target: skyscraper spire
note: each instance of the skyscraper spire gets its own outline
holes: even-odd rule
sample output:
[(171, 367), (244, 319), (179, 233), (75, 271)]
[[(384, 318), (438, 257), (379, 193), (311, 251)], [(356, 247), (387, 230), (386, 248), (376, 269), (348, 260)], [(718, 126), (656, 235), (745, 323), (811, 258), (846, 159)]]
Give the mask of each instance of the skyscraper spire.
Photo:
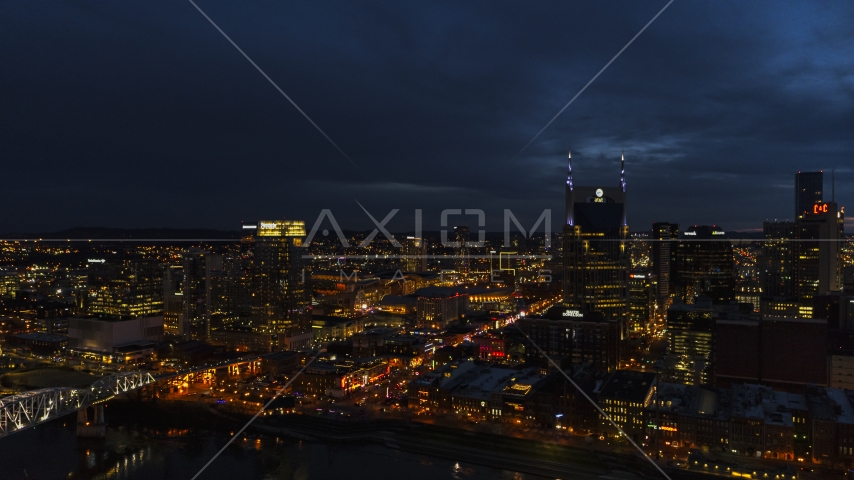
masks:
[(620, 183), (622, 192), (626, 192), (625, 167), (625, 163), (624, 154), (621, 148), (621, 176)]
[(568, 154), (568, 166), (567, 181), (567, 185), (570, 191), (571, 190), (573, 189), (572, 177), (571, 156), (571, 149)]

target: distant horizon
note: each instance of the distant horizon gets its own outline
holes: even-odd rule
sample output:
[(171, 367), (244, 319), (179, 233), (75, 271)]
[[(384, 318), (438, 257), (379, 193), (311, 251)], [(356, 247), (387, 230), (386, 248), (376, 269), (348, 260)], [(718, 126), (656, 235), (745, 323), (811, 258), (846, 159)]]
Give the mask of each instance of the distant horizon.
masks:
[[(67, 237), (59, 234), (84, 230), (98, 231), (99, 230), (131, 233), (146, 232), (165, 232), (169, 231), (190, 233), (195, 232), (204, 232), (230, 234), (235, 234), (235, 238), (186, 239), (175, 238), (182, 241), (193, 240), (238, 240), (242, 237), (251, 234), (251, 230), (234, 229), (230, 230), (211, 228), (197, 228), (187, 227), (183, 228), (167, 227), (137, 227), (133, 228), (117, 227), (74, 227), (66, 229), (53, 231), (35, 232), (9, 232), (0, 234), (0, 241), (7, 240), (19, 241), (24, 240), (55, 241), (69, 241)], [(762, 227), (749, 229), (725, 230), (727, 234), (760, 234), (764, 231)], [(370, 233), (374, 228), (356, 229), (343, 227), (342, 232), (346, 234)], [(397, 235), (409, 235), (414, 234), (415, 230), (397, 230), (389, 229), (389, 233)], [(425, 229), (421, 233), (433, 235), (439, 235), (442, 229)], [(503, 234), (503, 230), (491, 230), (486, 228), (486, 235), (492, 235)], [(74, 238), (70, 240), (113, 240), (109, 238)], [(630, 230), (631, 234), (642, 233), (651, 233), (651, 229), (646, 230)], [(544, 231), (540, 228), (532, 236), (542, 236)], [(512, 229), (511, 235), (522, 235), (520, 231)], [(117, 238), (114, 240), (140, 240), (131, 237), (125, 239)], [(845, 235), (854, 236), (854, 231), (846, 231)], [(552, 234), (561, 233), (553, 228)], [(704, 224), (685, 224), (692, 226), (699, 226)], [(471, 233), (476, 234), (477, 230), (472, 228)], [(447, 230), (452, 230), (454, 226), (448, 226)], [(158, 240), (166, 240), (162, 238), (151, 238)]]

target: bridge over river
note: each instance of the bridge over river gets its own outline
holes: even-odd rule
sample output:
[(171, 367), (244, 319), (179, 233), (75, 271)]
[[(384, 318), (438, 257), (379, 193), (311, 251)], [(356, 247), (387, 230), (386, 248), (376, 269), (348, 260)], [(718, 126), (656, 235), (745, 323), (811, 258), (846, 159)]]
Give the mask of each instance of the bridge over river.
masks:
[[(193, 367), (155, 375), (150, 372), (138, 371), (121, 372), (100, 378), (87, 388), (55, 387), (38, 389), (0, 398), (0, 439), (21, 431), (91, 406), (97, 406), (118, 395), (128, 393), (161, 380), (190, 376), (199, 373), (258, 361), (267, 355), (255, 355), (224, 361), (214, 364)], [(100, 423), (104, 424), (101, 412)]]

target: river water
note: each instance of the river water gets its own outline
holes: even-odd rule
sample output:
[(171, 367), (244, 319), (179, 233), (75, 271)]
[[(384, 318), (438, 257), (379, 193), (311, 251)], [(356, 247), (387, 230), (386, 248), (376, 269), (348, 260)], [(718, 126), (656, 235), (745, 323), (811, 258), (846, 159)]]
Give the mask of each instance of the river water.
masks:
[[(108, 427), (106, 439), (77, 439), (73, 415), (0, 439), (0, 480), (23, 480), (26, 473), (34, 480), (75, 479), (146, 479), (191, 479), (226, 442), (226, 437), (221, 435), (186, 437), (154, 437), (117, 424)], [(542, 477), (403, 452), (378, 445), (331, 445), (270, 437), (241, 439), (236, 441), (200, 476), (198, 480), (235, 479), (343, 480), (378, 479), (431, 480), (435, 479), (470, 480), (492, 479), (507, 480), (542, 480)], [(184, 435), (193, 433), (186, 431), (165, 432), (161, 434)]]

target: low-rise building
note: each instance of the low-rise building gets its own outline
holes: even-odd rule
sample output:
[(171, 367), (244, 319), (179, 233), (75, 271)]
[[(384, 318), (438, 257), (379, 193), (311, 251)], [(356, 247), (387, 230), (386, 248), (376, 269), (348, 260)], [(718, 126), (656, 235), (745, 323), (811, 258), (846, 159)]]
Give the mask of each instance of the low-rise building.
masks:
[(289, 374), (297, 370), (302, 362), (302, 354), (294, 351), (280, 351), (262, 357), (261, 362), (261, 369), (263, 374), (270, 375), (284, 375)]
[(297, 377), (292, 386), (293, 392), (301, 395), (343, 397), (383, 378), (388, 374), (389, 366), (385, 360), (380, 358), (365, 358), (354, 360), (313, 362)]
[(243, 352), (259, 352), (264, 353), (279, 350), (279, 340), (278, 335), (264, 332), (258, 332), (248, 328), (241, 329), (215, 329), (210, 332), (210, 344), (224, 347), (228, 350)]
[[(599, 390), (598, 401), (602, 409), (619, 428), (635, 442), (639, 442), (643, 439), (646, 428), (646, 408), (651, 404), (656, 382), (656, 374), (650, 372), (616, 371), (607, 380), (603, 387)], [(607, 432), (619, 437), (619, 432), (607, 418), (600, 415), (601, 426), (600, 431)]]
[(351, 338), (353, 346), (353, 356), (358, 358), (363, 357), (374, 357), (383, 353), (383, 347), (386, 341), (398, 333), (398, 329), (387, 327), (375, 327), (353, 335)]
[(72, 318), (68, 319), (68, 351), (72, 356), (102, 363), (141, 363), (147, 361), (152, 357), (156, 343), (163, 340), (164, 330), (163, 316), (124, 318), (98, 318), (94, 317)]
[(312, 327), (315, 341), (324, 342), (345, 339), (364, 330), (364, 325), (365, 317), (350, 318), (321, 315), (316, 315), (312, 317)]
[(7, 336), (7, 343), (21, 351), (33, 352), (34, 354), (45, 355), (58, 355), (64, 353), (68, 344), (68, 337), (64, 335), (34, 332), (11, 335)]
[(444, 328), (451, 322), (458, 320), (468, 308), (469, 295), (455, 288), (437, 287), (428, 287), (416, 290), (417, 302), (417, 324), (421, 327)]
[(409, 384), (410, 405), (422, 410), (439, 413), (454, 413), (477, 420), (491, 420), (514, 424), (543, 425), (554, 418), (552, 402), (542, 400), (541, 389), (547, 382), (547, 376), (534, 368), (510, 368), (491, 363), (465, 360), (451, 362), (430, 372)]
[(378, 306), (378, 310), (384, 312), (393, 314), (408, 315), (414, 314), (416, 310), (418, 299), (416, 295), (409, 294), (411, 295), (387, 295), (383, 297)]

